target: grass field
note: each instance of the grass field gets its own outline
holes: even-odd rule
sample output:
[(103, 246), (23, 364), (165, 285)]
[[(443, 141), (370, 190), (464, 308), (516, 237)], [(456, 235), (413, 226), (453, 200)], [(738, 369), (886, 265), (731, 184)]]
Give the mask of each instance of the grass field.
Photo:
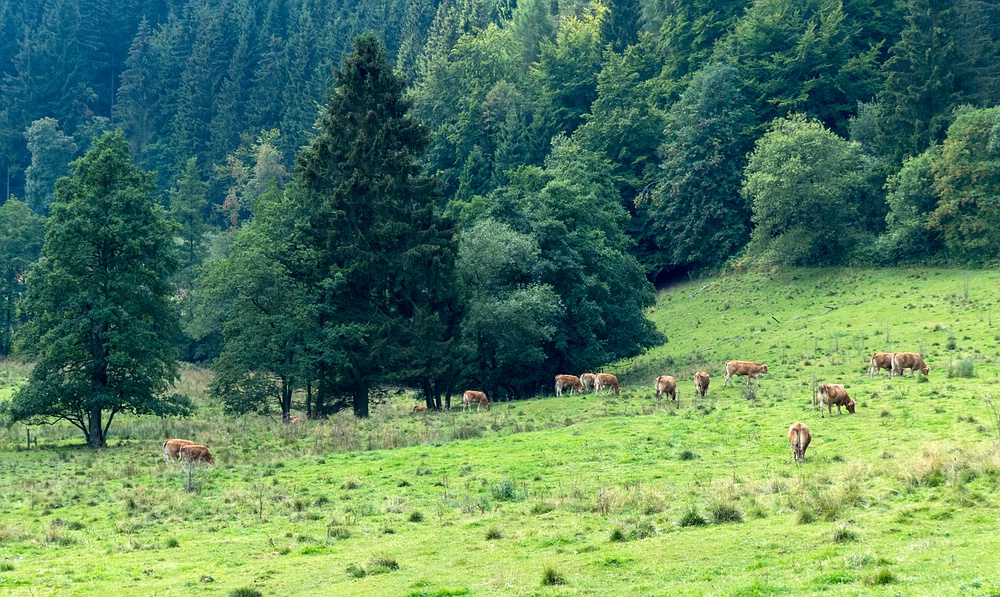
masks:
[[(356, 421), (347, 415), (290, 426), (259, 418), (226, 418), (202, 395), (208, 373), (186, 369), (180, 388), (203, 405), (197, 417), (183, 420), (124, 419), (112, 429), (115, 445), (99, 452), (84, 448), (77, 431), (59, 426), (35, 428), (40, 448), (25, 450), (23, 426), (0, 431), (0, 595), (399, 595), (943, 595), (1000, 595), (1000, 421), (992, 400), (1000, 391), (1000, 321), (1000, 274), (990, 271), (844, 269), (751, 273), (678, 285), (662, 292), (652, 317), (670, 341), (640, 358), (608, 368), (624, 382), (622, 396), (575, 395), (495, 404), (490, 412), (409, 415), (413, 401), (402, 397), (376, 408), (370, 420)], [(921, 351), (931, 369), (929, 380), (867, 376), (871, 351)], [(217, 465), (187, 469), (164, 463), (159, 446), (166, 437), (187, 437), (211, 446)], [(822, 418), (813, 405), (813, 387), (822, 382), (844, 383), (858, 404), (857, 414)], [(757, 391), (723, 386), (722, 367), (726, 358), (767, 362), (770, 370)], [(794, 464), (785, 434), (795, 420), (809, 424), (814, 435), (803, 465)], [(651, 380), (662, 373), (678, 378), (680, 404), (655, 407)], [(24, 365), (0, 362), (0, 399), (28, 374)], [(713, 376), (707, 399), (694, 399), (691, 375), (702, 368)]]

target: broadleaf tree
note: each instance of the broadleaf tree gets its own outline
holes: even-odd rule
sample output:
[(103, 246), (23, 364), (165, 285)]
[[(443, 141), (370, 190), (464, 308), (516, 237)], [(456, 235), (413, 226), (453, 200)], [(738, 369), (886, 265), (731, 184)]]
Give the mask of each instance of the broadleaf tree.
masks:
[(7, 356), (11, 352), (13, 335), (15, 330), (21, 322), (16, 312), (17, 305), (25, 291), (24, 277), (32, 263), (38, 259), (44, 239), (44, 224), (42, 218), (34, 213), (23, 203), (15, 199), (10, 199), (0, 207), (0, 356)]
[(30, 320), (18, 333), (28, 353), (38, 357), (28, 383), (16, 392), (7, 407), (11, 420), (46, 423), (64, 420), (79, 428), (92, 448), (106, 445), (109, 430), (117, 413), (165, 415), (189, 413), (190, 401), (181, 395), (167, 393), (177, 374), (175, 341), (179, 325), (172, 303), (170, 277), (178, 266), (173, 243), (173, 226), (154, 197), (151, 175), (137, 168), (131, 161), (128, 144), (120, 131), (103, 135), (83, 157), (72, 163), (72, 175), (57, 182), (51, 217), (47, 222), (42, 261), (31, 272), (23, 308)]

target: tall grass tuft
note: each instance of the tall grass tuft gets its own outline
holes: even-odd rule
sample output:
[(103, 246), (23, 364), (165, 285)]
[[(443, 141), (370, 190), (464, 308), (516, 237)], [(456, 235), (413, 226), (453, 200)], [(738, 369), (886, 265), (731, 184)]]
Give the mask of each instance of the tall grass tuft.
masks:
[(975, 369), (973, 357), (966, 357), (956, 361), (950, 362), (948, 366), (948, 378), (971, 378), (975, 377)]
[(564, 576), (560, 573), (551, 565), (547, 564), (543, 570), (542, 579), (542, 586), (548, 586), (563, 585), (567, 584)]
[(244, 587), (235, 589), (229, 592), (228, 597), (263, 597), (263, 593), (257, 589), (252, 587)]

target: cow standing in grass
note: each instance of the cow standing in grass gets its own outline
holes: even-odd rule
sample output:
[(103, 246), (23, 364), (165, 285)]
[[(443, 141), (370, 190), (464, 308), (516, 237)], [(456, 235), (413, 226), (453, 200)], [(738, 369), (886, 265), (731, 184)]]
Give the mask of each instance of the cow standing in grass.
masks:
[(183, 439), (169, 439), (163, 443), (163, 454), (166, 461), (169, 464), (178, 460), (180, 455), (180, 451), (183, 446), (196, 445), (195, 442)]
[(586, 392), (580, 378), (576, 376), (563, 374), (563, 375), (555, 375), (555, 396), (562, 396), (564, 390), (568, 388), (572, 391), (572, 389), (582, 394)]
[(881, 369), (889, 370), (891, 376), (891, 364), (893, 353), (881, 353), (877, 352), (872, 354), (870, 361), (869, 372), (870, 379), (876, 375), (880, 375)]
[(214, 458), (210, 453), (207, 447), (195, 444), (183, 446), (180, 450), (180, 457), (183, 462), (191, 463), (204, 462), (210, 464), (214, 464)]
[(760, 375), (768, 373), (768, 365), (745, 361), (726, 360), (724, 386), (731, 385), (731, 377), (742, 375), (747, 377), (747, 387), (749, 387), (751, 378), (756, 378), (758, 387), (760, 384)]
[(904, 369), (909, 368), (913, 377), (918, 369), (926, 377), (929, 372), (929, 368), (919, 354), (915, 353), (895, 353), (892, 357), (892, 365), (890, 375), (892, 377), (896, 375), (902, 376)]
[(581, 382), (585, 391), (595, 390), (596, 386), (596, 375), (592, 373), (585, 373), (580, 376)]
[(676, 401), (676, 381), (674, 377), (670, 376), (658, 376), (655, 381), (656, 398), (658, 407), (661, 403), (661, 397), (664, 395), (669, 395), (672, 400)]
[(478, 413), (481, 406), (485, 406), (486, 410), (489, 411), (491, 406), (485, 392), (469, 390), (464, 392), (463, 397), (463, 412), (464, 412), (470, 409), (473, 403), (477, 404), (476, 411)]
[(697, 394), (704, 398), (706, 396), (709, 385), (710, 379), (709, 375), (705, 372), (697, 372), (694, 377), (694, 381), (696, 393)]
[(597, 382), (595, 388), (595, 393), (596, 393), (603, 389), (607, 388), (609, 392), (613, 391), (615, 395), (620, 395), (620, 386), (617, 377), (611, 374), (599, 373), (597, 376)]
[(837, 404), (838, 410), (838, 415), (842, 415), (841, 406), (845, 407), (850, 414), (855, 414), (855, 401), (849, 397), (844, 386), (840, 384), (820, 384), (818, 391), (818, 397), (821, 414), (821, 419), (825, 416), (822, 409), (826, 406), (832, 417), (832, 406)]
[(427, 412), (429, 408), (425, 405), (415, 405), (412, 410), (413, 415), (414, 414)]
[(804, 455), (811, 441), (811, 433), (809, 427), (800, 422), (790, 426), (788, 433), (788, 439), (790, 443), (793, 454), (793, 460), (800, 463), (804, 462)]

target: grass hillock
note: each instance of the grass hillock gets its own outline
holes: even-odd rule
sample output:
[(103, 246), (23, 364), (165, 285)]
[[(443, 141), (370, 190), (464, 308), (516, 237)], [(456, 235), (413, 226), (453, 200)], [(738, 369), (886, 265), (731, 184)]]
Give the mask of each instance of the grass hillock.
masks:
[[(670, 342), (636, 359), (608, 368), (623, 380), (622, 396), (576, 395), (495, 404), (491, 412), (408, 414), (413, 402), (400, 399), (381, 406), (364, 422), (342, 415), (292, 426), (259, 417), (227, 418), (204, 394), (207, 372), (185, 368), (182, 390), (203, 405), (196, 418), (171, 420), (123, 417), (107, 450), (89, 450), (69, 426), (33, 427), (40, 448), (25, 450), (23, 425), (0, 432), (0, 586), (9, 595), (169, 595), (258, 593), (262, 595), (990, 595), (1000, 593), (995, 564), (1000, 558), (1000, 429), (993, 399), (999, 388), (1000, 329), (991, 321), (1000, 301), (1000, 276), (993, 272), (842, 269), (751, 273), (678, 285), (662, 291), (651, 315)], [(922, 352), (931, 368), (929, 379), (868, 377), (868, 355), (887, 350)], [(164, 463), (159, 446), (166, 437), (188, 437), (211, 446), (217, 465), (188, 468)], [(843, 383), (858, 403), (857, 414), (821, 418), (813, 402), (813, 388), (823, 382)], [(723, 388), (722, 367), (726, 358), (767, 362), (769, 369), (756, 392), (746, 393), (744, 379)], [(813, 439), (802, 465), (793, 462), (785, 434), (796, 420), (811, 426)], [(679, 403), (655, 407), (653, 378), (664, 373), (678, 378)], [(694, 398), (692, 374), (701, 369), (713, 376), (707, 398)], [(0, 362), (9, 389), (24, 381), (24, 366)], [(973, 374), (948, 377), (965, 364), (973, 363)]]

